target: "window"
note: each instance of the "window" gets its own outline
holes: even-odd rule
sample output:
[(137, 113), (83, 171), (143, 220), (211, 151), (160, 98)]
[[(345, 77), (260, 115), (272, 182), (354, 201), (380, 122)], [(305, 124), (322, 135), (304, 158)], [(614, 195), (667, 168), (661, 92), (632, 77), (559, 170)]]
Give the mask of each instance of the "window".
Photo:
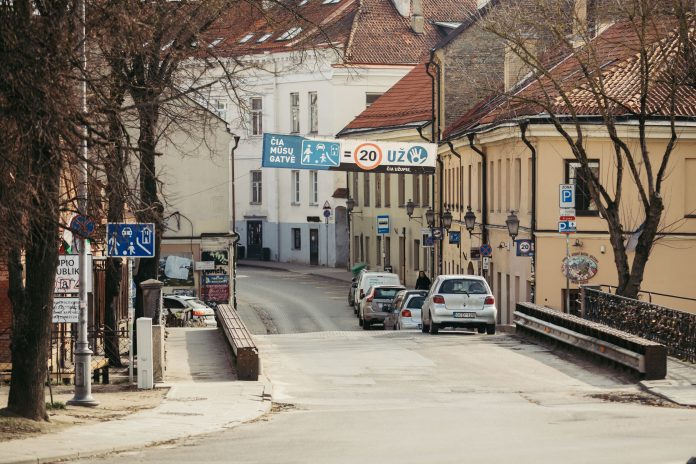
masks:
[(364, 203), (363, 202), (364, 206), (369, 206), (370, 204), (370, 173), (366, 172), (365, 174), (364, 172), (364, 195), (363, 199)]
[(366, 93), (366, 108), (370, 106), (373, 103), (383, 94), (381, 93)]
[(335, 4), (340, 2), (340, 0), (324, 0), (322, 4)]
[(390, 236), (386, 236), (385, 239), (385, 249), (384, 251), (385, 255), (384, 264), (385, 266), (389, 266), (391, 262), (390, 254), (391, 248)]
[(301, 229), (299, 228), (292, 228), (292, 249), (296, 250), (300, 250), (301, 248)]
[(375, 176), (375, 207), (380, 207), (382, 206), (382, 202), (381, 198), (382, 194), (382, 184), (381, 180), (382, 178), (382, 174), (380, 173), (376, 173)]
[(318, 99), (317, 92), (309, 92), (309, 131), (314, 134), (318, 133)]
[(416, 271), (420, 270), (420, 240), (414, 240), (413, 251), (413, 270)]
[(490, 172), (488, 173), (488, 177), (490, 180), (490, 184), (488, 189), (489, 191), (489, 205), (488, 205), (490, 212), (494, 212), (495, 208), (495, 175), (494, 177), (495, 169), (495, 164), (492, 160), (490, 163)]
[(429, 206), (430, 202), (430, 176), (426, 175), (423, 176), (422, 185), (422, 205), (425, 206)]
[(376, 260), (375, 262), (377, 266), (381, 266), (382, 264), (381, 260), (382, 238), (381, 236), (377, 236), (376, 239), (376, 252), (375, 257), (376, 255)]
[(404, 207), (406, 205), (405, 192), (405, 175), (403, 174), (399, 174), (398, 177), (398, 202), (400, 207)]
[(314, 205), (318, 204), (318, 171), (310, 171), (310, 191), (309, 198), (310, 204)]
[(263, 34), (257, 41), (257, 43), (261, 43), (266, 41), (267, 39), (271, 37), (273, 33), (271, 32), (270, 32)]
[(211, 48), (216, 46), (222, 42), (223, 40), (223, 38), (216, 38), (212, 41), (211, 41), (208, 47)]
[(511, 202), (511, 190), (512, 186), (511, 185), (512, 181), (511, 174), (511, 164), (510, 159), (505, 159), (505, 180), (504, 178), (505, 185), (505, 200), (504, 211), (510, 211), (512, 203)]
[(365, 261), (369, 263), (370, 259), (370, 237), (364, 237), (364, 255)]
[(291, 40), (301, 33), (302, 29), (301, 27), (293, 27), (280, 35), (276, 40), (279, 41)]
[(291, 133), (299, 133), (300, 129), (300, 122), (299, 118), (300, 114), (299, 99), (299, 93), (290, 93), (291, 122)]
[(413, 197), (412, 201), (413, 201), (415, 205), (421, 205), (420, 198), (420, 175), (418, 174), (412, 174), (412, 181)]
[(245, 43), (249, 41), (254, 35), (255, 34), (251, 33), (246, 35), (240, 39), (239, 43)]
[(497, 210), (499, 213), (502, 209), (502, 184), (503, 180), (502, 173), (502, 160), (498, 160), (497, 173)]
[(291, 203), (295, 205), (300, 205), (300, 170), (292, 170), (291, 173), (292, 194), (291, 199)]
[(685, 161), (684, 179), (685, 183), (685, 206), (684, 213), (685, 217), (696, 218), (696, 186), (694, 182), (696, 178), (696, 158), (687, 158)]
[(521, 194), (522, 196), (521, 187), (521, 159), (517, 158), (514, 161), (514, 195), (513, 204), (512, 208), (517, 211), (521, 210), (520, 209), (521, 203)]
[(483, 173), (482, 169), (483, 167), (481, 162), (478, 162), (477, 167), (477, 211), (481, 211), (482, 207), (483, 191)]
[(384, 205), (385, 207), (389, 207), (391, 206), (390, 197), (390, 181), (391, 177), (389, 174), (385, 174), (384, 177)]
[(262, 135), (263, 131), (262, 114), (262, 98), (256, 97), (251, 99), (250, 105), (251, 109), (251, 135), (254, 136)]
[(352, 174), (352, 188), (351, 195), (357, 206), (359, 202), (359, 174), (361, 173), (355, 172), (350, 174)]
[(360, 261), (360, 237), (356, 235), (353, 238), (353, 259), (354, 263), (356, 263)]
[(473, 166), (469, 164), (468, 169), (468, 177), (467, 186), (468, 190), (467, 195), (467, 201), (466, 205), (471, 206), (472, 204), (472, 172)]
[(227, 108), (227, 101), (224, 99), (215, 99), (212, 103), (212, 109), (215, 114), (221, 119), (226, 120)]
[(533, 169), (532, 158), (528, 159), (527, 183), (528, 192), (527, 193), (527, 210), (530, 214), (532, 212), (533, 192), (534, 187), (532, 181), (532, 173)]
[[(585, 215), (592, 215), (597, 214), (597, 207), (590, 194), (589, 187), (589, 180), (584, 175), (579, 162), (575, 161), (566, 161), (566, 183), (575, 185), (575, 204), (576, 214)], [(588, 164), (590, 169), (595, 176), (599, 176), (599, 161), (589, 161)]]
[(262, 171), (258, 170), (250, 171), (251, 179), (251, 204), (262, 204)]

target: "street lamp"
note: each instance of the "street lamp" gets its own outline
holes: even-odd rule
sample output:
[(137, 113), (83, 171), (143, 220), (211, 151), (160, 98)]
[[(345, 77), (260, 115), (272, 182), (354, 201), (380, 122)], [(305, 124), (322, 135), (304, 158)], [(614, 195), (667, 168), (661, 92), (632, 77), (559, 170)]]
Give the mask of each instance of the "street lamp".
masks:
[(518, 234), (519, 230), (519, 219), (516, 215), (514, 210), (511, 210), (505, 222), (508, 230), (508, 232), (513, 241)]
[(464, 216), (465, 227), (469, 233), (470, 237), (479, 235), (481, 235), (473, 232), (476, 222), (476, 215), (472, 210), (470, 206), (468, 206), (467, 211)]

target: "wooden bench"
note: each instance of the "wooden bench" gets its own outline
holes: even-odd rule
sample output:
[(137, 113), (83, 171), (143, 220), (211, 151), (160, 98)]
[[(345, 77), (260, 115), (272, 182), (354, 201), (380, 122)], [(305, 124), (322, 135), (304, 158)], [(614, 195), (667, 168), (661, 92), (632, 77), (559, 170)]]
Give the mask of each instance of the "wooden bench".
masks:
[(236, 358), (236, 367), (239, 380), (250, 380), (254, 381), (258, 380), (259, 370), (259, 361), (258, 350), (252, 338), (250, 333), (244, 324), (236, 310), (228, 305), (223, 304), (218, 305), (216, 314), (218, 325), (222, 330)]
[(664, 379), (667, 372), (667, 351), (664, 345), (601, 324), (530, 303), (518, 303), (514, 314), (517, 331), (529, 333), (560, 342), (568, 346), (627, 367), (646, 380)]

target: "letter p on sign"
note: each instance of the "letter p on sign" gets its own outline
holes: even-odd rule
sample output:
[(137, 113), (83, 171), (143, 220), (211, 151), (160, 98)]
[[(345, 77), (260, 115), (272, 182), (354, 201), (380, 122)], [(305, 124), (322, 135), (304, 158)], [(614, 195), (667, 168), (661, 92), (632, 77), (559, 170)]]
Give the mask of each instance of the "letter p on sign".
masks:
[(559, 204), (560, 208), (575, 208), (575, 189), (573, 184), (560, 184), (559, 189)]

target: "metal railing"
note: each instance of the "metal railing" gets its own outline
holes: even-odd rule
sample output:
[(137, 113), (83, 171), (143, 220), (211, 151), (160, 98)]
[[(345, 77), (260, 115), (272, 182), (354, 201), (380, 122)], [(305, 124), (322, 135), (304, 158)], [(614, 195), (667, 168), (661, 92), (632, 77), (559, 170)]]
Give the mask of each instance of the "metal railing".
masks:
[(696, 362), (696, 314), (679, 311), (654, 304), (607, 293), (583, 286), (582, 291), (583, 317), (641, 337), (665, 345), (669, 355), (687, 361)]

